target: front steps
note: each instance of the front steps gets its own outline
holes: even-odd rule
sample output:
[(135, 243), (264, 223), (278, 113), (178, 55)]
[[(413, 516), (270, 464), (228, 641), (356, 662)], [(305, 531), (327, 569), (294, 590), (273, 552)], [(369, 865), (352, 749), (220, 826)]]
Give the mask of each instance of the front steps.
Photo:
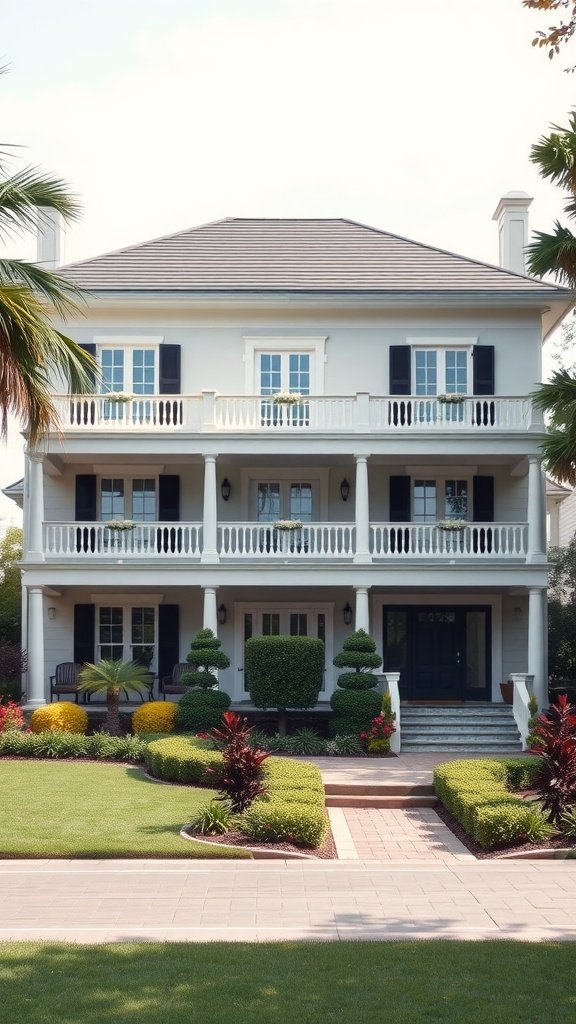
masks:
[(325, 783), (325, 803), (326, 807), (357, 808), (385, 808), (389, 809), (435, 807), (438, 801), (435, 795), (433, 785), (429, 784), (395, 783), (391, 782), (373, 784), (337, 783)]
[(521, 738), (510, 706), (502, 704), (465, 704), (458, 706), (401, 705), (401, 725), (401, 753), (442, 752), (461, 753), (468, 757), (477, 753), (516, 754), (521, 752)]

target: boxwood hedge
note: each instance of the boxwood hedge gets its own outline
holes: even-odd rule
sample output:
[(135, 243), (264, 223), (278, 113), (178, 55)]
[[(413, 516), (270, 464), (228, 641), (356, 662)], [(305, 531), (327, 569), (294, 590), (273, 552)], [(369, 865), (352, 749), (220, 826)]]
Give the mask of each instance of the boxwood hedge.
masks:
[(539, 772), (539, 758), (515, 758), (517, 759), (456, 761), (438, 766), (434, 772), (434, 782), (437, 795), (447, 809), (478, 844), (486, 848), (491, 848), (544, 838), (550, 829), (537, 806), (514, 794), (513, 790), (532, 785)]

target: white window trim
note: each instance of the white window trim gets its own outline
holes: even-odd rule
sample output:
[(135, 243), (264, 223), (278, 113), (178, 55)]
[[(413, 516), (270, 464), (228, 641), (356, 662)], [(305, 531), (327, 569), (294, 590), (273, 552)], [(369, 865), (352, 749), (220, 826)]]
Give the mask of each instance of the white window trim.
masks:
[(259, 481), (272, 481), (277, 480), (283, 482), (289, 480), (299, 480), (318, 484), (318, 519), (313, 521), (327, 522), (328, 510), (328, 494), (329, 472), (327, 468), (310, 467), (304, 468), (295, 467), (278, 469), (265, 467), (260, 469), (251, 467), (241, 469), (241, 507), (244, 522), (252, 522), (251, 515), (251, 503), (254, 488)]
[(416, 337), (406, 337), (406, 343), (412, 348), (427, 348), (427, 347), (440, 349), (455, 348), (457, 349), (470, 348), (478, 344), (479, 336), (468, 336), (466, 337), (451, 338), (439, 337), (440, 338), (424, 337), (420, 338)]
[(130, 514), (125, 514), (125, 518), (133, 520), (133, 483), (134, 479), (153, 479), (155, 486), (155, 499), (156, 503), (155, 516), (155, 520), (141, 521), (143, 526), (147, 523), (158, 522), (159, 506), (159, 482), (158, 478), (159, 474), (153, 472), (151, 467), (145, 467), (140, 471), (132, 473), (123, 473), (116, 470), (113, 472), (103, 472), (100, 466), (100, 470), (97, 474), (98, 500), (99, 506), (98, 510), (100, 517), (102, 514), (102, 479), (121, 479), (124, 483), (125, 487), (124, 492), (124, 503), (126, 508), (127, 492), (126, 484), (130, 484)]
[[(133, 607), (150, 607), (154, 609), (154, 656), (150, 665), (150, 671), (155, 674), (158, 666), (159, 624), (158, 607), (162, 600), (162, 595), (135, 595), (130, 598), (119, 598), (115, 595), (99, 595), (95, 603), (95, 656), (98, 652), (98, 660), (101, 645), (99, 639), (100, 620), (99, 615), (101, 609), (105, 607), (118, 607), (123, 609), (123, 650), (131, 650), (131, 618), (127, 614)], [(125, 662), (131, 657), (124, 657)], [(148, 599), (155, 596), (154, 601)], [(126, 636), (130, 637), (127, 643)]]
[[(473, 479), (468, 468), (466, 472), (457, 472), (449, 468), (444, 468), (442, 474), (434, 475), (426, 473), (411, 477), (410, 507), (411, 511), (411, 523), (418, 525), (433, 525), (433, 522), (447, 518), (445, 507), (439, 510), (439, 495), (445, 503), (445, 485), (447, 480), (457, 479), (465, 480), (467, 487), (467, 521), (472, 522), (473, 488)], [(433, 480), (436, 488), (436, 515), (434, 521), (423, 521), (414, 519), (414, 486), (416, 479)]]
[[(131, 379), (128, 387), (126, 383), (126, 373), (128, 368), (126, 358), (124, 362), (124, 390), (131, 391), (133, 387), (133, 350), (147, 349), (154, 352), (154, 365), (155, 387), (154, 394), (158, 394), (160, 369), (159, 348), (164, 340), (163, 336), (95, 336), (93, 339), (96, 346), (96, 360), (101, 366), (101, 355), (104, 350), (115, 349), (120, 349), (129, 354)], [(142, 395), (142, 399), (153, 397)]]
[(232, 696), (232, 700), (244, 700), (249, 699), (249, 692), (244, 689), (244, 614), (261, 612), (312, 613), (325, 615), (325, 689), (319, 694), (319, 703), (328, 701), (335, 687), (332, 667), (334, 640), (334, 602), (325, 603), (305, 602), (263, 602), (234, 603), (235, 638), (234, 647), (234, 660), (237, 670), (235, 674), (235, 692)]
[(324, 395), (324, 364), (326, 360), (325, 347), (328, 336), (282, 336), (243, 336), (244, 346), (245, 378), (245, 394), (250, 395), (254, 394), (256, 371), (256, 358), (261, 353), (274, 352), (278, 353), (287, 352), (309, 353), (313, 356), (311, 369), (312, 373), (312, 396)]

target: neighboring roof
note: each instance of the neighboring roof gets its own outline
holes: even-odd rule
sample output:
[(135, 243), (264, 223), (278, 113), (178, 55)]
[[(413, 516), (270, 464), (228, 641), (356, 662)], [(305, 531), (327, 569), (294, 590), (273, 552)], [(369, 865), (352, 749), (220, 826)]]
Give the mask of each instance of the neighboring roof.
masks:
[(548, 497), (552, 496), (564, 498), (572, 492), (572, 489), (559, 484), (546, 475), (546, 494)]
[(7, 497), (12, 499), (21, 508), (23, 508), (24, 482), (24, 478), (21, 479), (13, 483), (2, 489), (2, 493)]
[(61, 272), (80, 286), (91, 291), (284, 292), (488, 292), (548, 295), (552, 298), (570, 296), (569, 292), (556, 286), (344, 219), (265, 219), (227, 218), (66, 266)]

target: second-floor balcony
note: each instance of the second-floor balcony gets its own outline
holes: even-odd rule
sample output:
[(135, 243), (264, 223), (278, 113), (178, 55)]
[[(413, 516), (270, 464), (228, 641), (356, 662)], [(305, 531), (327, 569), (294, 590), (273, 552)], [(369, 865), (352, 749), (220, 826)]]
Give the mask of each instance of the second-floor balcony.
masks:
[[(164, 561), (179, 559), (183, 562), (200, 561), (204, 551), (202, 523), (139, 523), (117, 527), (104, 522), (44, 523), (44, 555), (47, 560), (65, 562), (94, 558), (111, 562), (147, 560)], [(525, 561), (527, 554), (527, 523), (469, 523), (457, 529), (435, 524), (405, 523), (370, 523), (368, 558), (374, 561), (414, 560), (427, 563), (484, 559), (506, 562)], [(356, 528), (353, 523), (307, 523), (296, 529), (281, 529), (273, 523), (228, 522), (217, 524), (216, 553), (220, 562), (248, 563), (276, 559), (280, 562), (351, 562), (357, 553)]]
[(376, 396), (363, 392), (348, 396), (307, 396), (295, 404), (278, 403), (273, 396), (221, 395), (211, 390), (189, 395), (168, 395), (127, 396), (114, 400), (105, 395), (56, 397), (56, 405), (62, 428), (73, 433), (96, 430), (105, 432), (196, 433), (278, 433), (282, 434), (323, 433), (413, 433), (434, 431), (441, 432), (520, 432), (543, 429), (541, 415), (535, 410), (529, 397), (483, 396)]

